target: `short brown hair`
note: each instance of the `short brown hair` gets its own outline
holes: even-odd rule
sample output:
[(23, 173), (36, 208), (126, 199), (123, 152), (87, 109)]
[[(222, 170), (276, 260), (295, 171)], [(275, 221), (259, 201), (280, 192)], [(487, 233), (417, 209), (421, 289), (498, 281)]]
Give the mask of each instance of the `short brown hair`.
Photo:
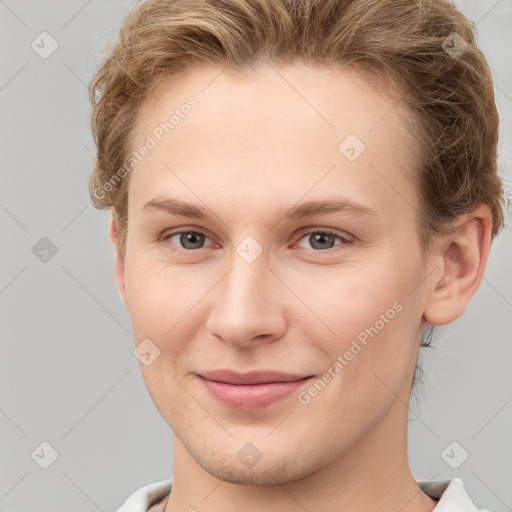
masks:
[(490, 207), (493, 223), (492, 238), (504, 226), (503, 189), (497, 170), (498, 117), (490, 69), (484, 56), (476, 45), (472, 24), (453, 4), (443, 0), (239, 0), (146, 0), (139, 3), (123, 21), (118, 38), (90, 83), (90, 97), (93, 109), (91, 126), (97, 147), (97, 160), (90, 178), (90, 194), (95, 208), (113, 208), (119, 227), (118, 253), (124, 258), (128, 220), (128, 173), (119, 174), (130, 152), (136, 116), (144, 100), (163, 79), (175, 76), (193, 64), (208, 63), (236, 70), (255, 69), (259, 62), (288, 63), (299, 61), (314, 65), (349, 65), (373, 76), (391, 78), (398, 87), (403, 100), (413, 113), (416, 124), (417, 181), (420, 198), (418, 232), (424, 251), (429, 250), (433, 234), (450, 233), (450, 222), (463, 213), (469, 213), (482, 203)]

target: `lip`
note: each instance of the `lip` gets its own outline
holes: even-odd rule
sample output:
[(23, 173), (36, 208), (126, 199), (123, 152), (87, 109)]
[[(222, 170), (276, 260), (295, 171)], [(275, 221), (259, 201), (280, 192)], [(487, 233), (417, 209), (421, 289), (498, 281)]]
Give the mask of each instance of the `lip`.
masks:
[(243, 409), (259, 409), (264, 408), (288, 396), (302, 386), (314, 376), (308, 376), (272, 371), (254, 371), (246, 373), (241, 373), (230, 370), (216, 370), (199, 373), (199, 378), (211, 396), (221, 402), (231, 407)]
[(200, 373), (199, 375), (211, 381), (215, 381), (230, 384), (244, 385), (270, 383), (291, 382), (300, 380), (311, 376), (295, 374), (290, 374), (278, 371), (268, 370), (258, 370), (242, 373), (227, 369), (221, 369), (219, 370), (205, 371)]

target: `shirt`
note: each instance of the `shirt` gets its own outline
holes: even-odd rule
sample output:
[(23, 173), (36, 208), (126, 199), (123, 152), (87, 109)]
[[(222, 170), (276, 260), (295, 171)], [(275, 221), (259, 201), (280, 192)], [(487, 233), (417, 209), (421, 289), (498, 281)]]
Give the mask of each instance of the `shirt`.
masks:
[[(438, 502), (433, 512), (490, 512), (485, 509), (477, 509), (465, 489), (462, 481), (459, 477), (449, 481), (444, 481), (418, 482), (419, 488), (425, 493)], [(172, 486), (172, 478), (149, 484), (143, 487), (134, 492), (123, 504), (116, 512), (160, 512), (166, 502)]]

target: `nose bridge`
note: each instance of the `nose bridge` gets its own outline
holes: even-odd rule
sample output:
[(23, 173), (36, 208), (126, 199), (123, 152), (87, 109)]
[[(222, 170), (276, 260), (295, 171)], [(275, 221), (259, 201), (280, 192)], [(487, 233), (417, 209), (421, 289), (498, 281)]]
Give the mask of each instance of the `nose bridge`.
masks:
[[(259, 310), (261, 313), (264, 308), (266, 302), (268, 304), (270, 288), (268, 283), (270, 272), (267, 266), (267, 257), (262, 253), (252, 261), (244, 258), (244, 255), (240, 256), (240, 248), (244, 249), (241, 244), (235, 253), (233, 253), (231, 260), (231, 269), (224, 282), (221, 287), (221, 292), (222, 297), (221, 304), (230, 309), (224, 312), (227, 316), (242, 315), (247, 320)], [(246, 255), (251, 253), (250, 247)]]
[(243, 344), (258, 336), (267, 335), (267, 338), (274, 336), (283, 325), (283, 319), (279, 317), (279, 307), (272, 292), (275, 288), (275, 283), (269, 282), (275, 278), (267, 266), (268, 260), (266, 253), (257, 241), (245, 239), (234, 249), (230, 261), (230, 270), (218, 285), (214, 300), (214, 305), (208, 325), (211, 332), (221, 337), (227, 342), (233, 344)]

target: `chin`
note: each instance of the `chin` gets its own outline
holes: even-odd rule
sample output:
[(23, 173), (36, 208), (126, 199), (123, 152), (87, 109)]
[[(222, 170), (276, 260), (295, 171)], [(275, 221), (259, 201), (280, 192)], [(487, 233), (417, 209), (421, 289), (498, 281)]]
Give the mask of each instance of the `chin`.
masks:
[[(284, 447), (269, 443), (266, 447), (262, 448), (258, 460), (252, 464), (247, 465), (243, 463), (239, 441), (230, 438), (221, 446), (218, 440), (214, 445), (198, 446), (196, 438), (192, 439), (179, 439), (189, 454), (202, 469), (219, 480), (239, 485), (254, 486), (272, 486), (286, 484), (303, 478), (313, 473), (325, 464), (317, 452), (308, 453), (303, 448), (294, 446)], [(206, 439), (204, 443), (210, 443)]]

